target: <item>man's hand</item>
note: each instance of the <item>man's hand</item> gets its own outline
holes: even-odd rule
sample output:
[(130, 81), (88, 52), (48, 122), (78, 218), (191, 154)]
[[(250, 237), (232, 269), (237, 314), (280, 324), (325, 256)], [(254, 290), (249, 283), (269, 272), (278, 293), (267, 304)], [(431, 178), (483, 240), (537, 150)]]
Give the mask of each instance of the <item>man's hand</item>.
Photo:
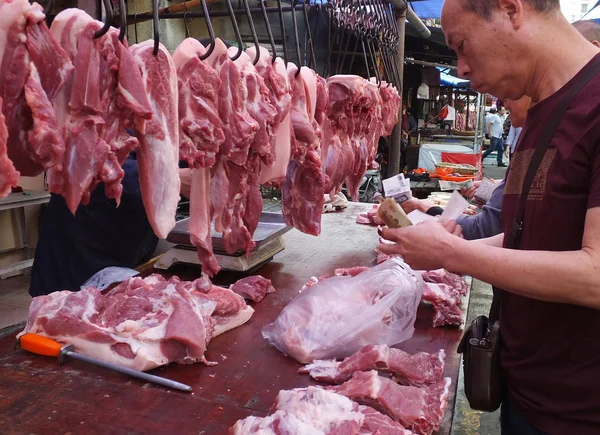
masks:
[(478, 189), (481, 185), (481, 180), (473, 182), (473, 186), (468, 189), (462, 189), (460, 193), (466, 198), (470, 200), (472, 200), (476, 194)]
[(390, 255), (401, 255), (404, 261), (416, 270), (434, 270), (444, 267), (444, 262), (448, 253), (452, 251), (451, 246), (456, 237), (454, 233), (461, 229), (457, 226), (455, 221), (444, 222), (437, 220), (429, 220), (417, 225), (399, 229), (392, 229), (386, 228), (381, 231), (381, 236), (385, 239), (396, 243), (392, 244), (381, 244), (377, 247), (382, 253)]

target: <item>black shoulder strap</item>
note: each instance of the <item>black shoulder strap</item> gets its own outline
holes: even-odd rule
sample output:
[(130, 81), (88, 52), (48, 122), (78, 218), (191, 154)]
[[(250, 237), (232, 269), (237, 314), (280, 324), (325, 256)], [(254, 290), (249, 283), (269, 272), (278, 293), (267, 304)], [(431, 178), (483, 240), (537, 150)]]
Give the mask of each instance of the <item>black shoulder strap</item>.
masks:
[[(594, 78), (600, 73), (600, 56), (596, 56), (576, 78), (575, 81), (563, 96), (559, 103), (557, 108), (552, 114), (547, 123), (548, 128), (544, 133), (535, 149), (524, 180), (518, 211), (515, 220), (511, 226), (509, 234), (505, 234), (505, 247), (511, 249), (516, 249), (519, 245), (523, 228), (523, 224), (527, 201), (531, 186), (546, 152), (549, 147), (555, 132), (561, 121), (576, 95)], [(501, 297), (503, 292), (500, 288), (494, 288), (494, 295), (489, 317), (491, 321), (497, 320), (499, 315)]]

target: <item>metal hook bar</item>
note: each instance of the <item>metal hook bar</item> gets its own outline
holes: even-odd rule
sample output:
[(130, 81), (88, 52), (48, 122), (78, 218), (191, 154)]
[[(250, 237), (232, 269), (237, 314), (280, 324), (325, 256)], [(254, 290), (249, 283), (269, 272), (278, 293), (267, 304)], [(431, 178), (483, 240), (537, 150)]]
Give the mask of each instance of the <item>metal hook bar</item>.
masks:
[(153, 32), (154, 46), (153, 53), (156, 57), (159, 51), (159, 45), (160, 41), (159, 36), (159, 7), (158, 0), (153, 0)]
[(292, 21), (295, 37), (296, 48), (298, 65), (298, 70), (296, 73), (295, 77), (299, 76), (302, 63), (302, 58), (300, 48), (299, 36), (298, 31), (298, 27), (296, 19), (295, 6), (296, 1), (294, 0), (292, 2), (292, 6), (291, 10), (292, 14)]
[(283, 55), (284, 61), (287, 67), (288, 59), (288, 53), (286, 37), (284, 17), (283, 16), (283, 9), (282, 5), (281, 0), (277, 0), (277, 3), (279, 15), (280, 31), (282, 40), (283, 50)]
[[(352, 38), (352, 32), (348, 32), (349, 34), (345, 47), (343, 49), (343, 53), (344, 53), (341, 60), (342, 60), (341, 65), (338, 66), (339, 69), (338, 70), (337, 74), (339, 74), (342, 72), (344, 64), (345, 64), (346, 57), (351, 38)], [(338, 56), (338, 60), (339, 62), (339, 58)]]
[[(205, 54), (199, 56), (199, 59), (203, 61), (210, 57), (213, 52), (215, 48), (215, 34), (207, 5), (206, 0), (201, 0), (201, 4), (203, 9), (205, 22), (208, 30), (210, 39), (211, 39), (211, 43), (208, 49)], [(186, 31), (187, 29), (187, 23), (186, 25)], [(184, 17), (185, 19), (185, 14)]]
[(263, 0), (259, 0), (260, 5), (263, 12), (263, 18), (265, 22), (268, 37), (272, 50), (272, 63), (275, 63), (276, 57), (277, 55), (275, 43), (271, 27), (266, 9), (265, 4)]
[(233, 8), (231, 4), (231, 0), (226, 0), (226, 3), (229, 14), (230, 14), (236, 38), (238, 45), (238, 52), (230, 59), (233, 61), (237, 60), (240, 57), (243, 50), (243, 43), (240, 32), (239, 28)]
[(136, 44), (138, 43), (138, 39), (137, 24), (137, 13), (135, 13), (134, 16), (134, 28), (135, 40)]
[(113, 18), (113, 11), (111, 3), (111, 0), (102, 0), (105, 7), (106, 16), (105, 19), (104, 26), (94, 34), (94, 39), (100, 38), (106, 34), (109, 30), (112, 24)]
[(316, 68), (316, 59), (313, 42), (312, 35), (306, 1), (303, 4), (303, 13), (305, 21), (305, 30), (309, 48), (310, 52), (310, 58), (308, 62), (308, 66), (314, 69)]
[(359, 38), (359, 32), (356, 33), (355, 42), (354, 49), (353, 49), (350, 61), (350, 64), (348, 68), (349, 73), (353, 72), (352, 71), (352, 67), (353, 67), (356, 56), (356, 53), (358, 48)]
[(361, 38), (361, 43), (363, 52), (364, 60), (366, 67), (367, 71), (367, 75), (370, 76), (370, 68), (366, 51), (365, 43), (364, 42), (364, 38)]
[[(322, 6), (320, 3), (316, 5), (317, 17), (316, 21), (315, 32), (311, 35), (313, 36), (313, 40), (318, 41), (317, 35), (318, 35), (320, 21), (321, 19), (322, 10)], [(323, 70), (324, 74), (326, 66)], [(316, 65), (315, 63), (315, 67), (316, 69)]]
[(333, 14), (331, 9), (329, 10), (328, 11), (328, 57), (325, 69), (325, 76), (327, 79), (330, 75), (331, 69), (332, 45), (332, 37), (331, 39), (332, 33), (333, 18), (332, 16)]
[(381, 85), (381, 80), (378, 65), (377, 60), (374, 54), (374, 51), (370, 42), (367, 37), (367, 46), (372, 63), (375, 70), (375, 75), (379, 88)]
[(120, 19), (119, 38), (118, 36), (119, 41), (123, 43), (125, 39), (127, 27), (127, 16), (126, 9), (125, 0), (119, 0), (119, 9)]
[(260, 46), (257, 35), (249, 5), (248, 0), (243, 0), (244, 7), (246, 11), (247, 18), (254, 44), (256, 48), (256, 55), (253, 64), (256, 65), (260, 58)]

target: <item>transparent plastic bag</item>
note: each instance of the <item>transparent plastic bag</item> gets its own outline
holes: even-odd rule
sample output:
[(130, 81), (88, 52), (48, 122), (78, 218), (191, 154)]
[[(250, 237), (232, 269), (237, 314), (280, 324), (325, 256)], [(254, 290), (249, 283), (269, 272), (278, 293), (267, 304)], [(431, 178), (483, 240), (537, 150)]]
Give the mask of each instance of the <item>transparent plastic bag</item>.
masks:
[(392, 258), (354, 277), (343, 276), (326, 279), (318, 282), (304, 291), (284, 308), (274, 323), (265, 326), (262, 330), (263, 337), (282, 352), (305, 364), (317, 359), (339, 359), (352, 355), (363, 347), (370, 344), (385, 344), (391, 346), (409, 339), (414, 334), (414, 324), (423, 289), (423, 281), (420, 275), (414, 271), (399, 258)]

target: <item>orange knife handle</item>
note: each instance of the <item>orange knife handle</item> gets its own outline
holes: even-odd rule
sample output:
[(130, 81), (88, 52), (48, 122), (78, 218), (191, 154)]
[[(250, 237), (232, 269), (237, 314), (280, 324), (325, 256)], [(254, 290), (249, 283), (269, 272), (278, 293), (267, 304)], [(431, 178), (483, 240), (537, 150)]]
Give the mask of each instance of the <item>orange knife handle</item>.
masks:
[(49, 338), (33, 333), (27, 333), (19, 338), (19, 344), (21, 348), (28, 351), (39, 355), (59, 357), (61, 350), (63, 346), (59, 343)]

